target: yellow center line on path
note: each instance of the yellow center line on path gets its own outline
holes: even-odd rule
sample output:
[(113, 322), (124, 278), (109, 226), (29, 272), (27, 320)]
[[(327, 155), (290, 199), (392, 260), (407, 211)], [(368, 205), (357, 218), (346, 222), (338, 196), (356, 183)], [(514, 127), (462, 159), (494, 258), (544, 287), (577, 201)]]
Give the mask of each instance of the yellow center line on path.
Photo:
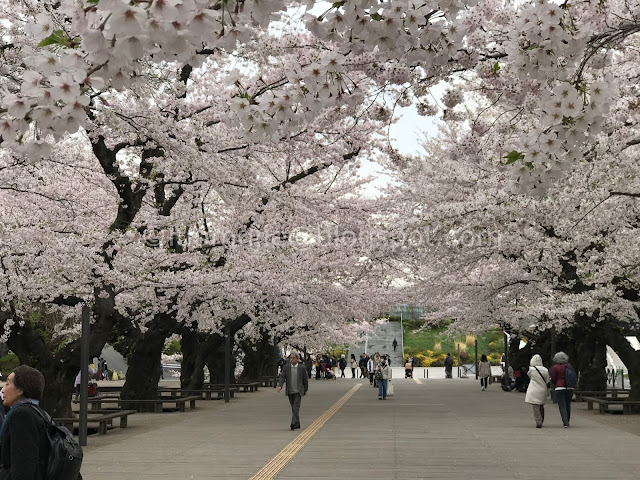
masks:
[(271, 460), (254, 475), (250, 480), (271, 480), (278, 474), (295, 455), (322, 427), (349, 399), (363, 384), (357, 384), (293, 440)]
[(422, 384), (422, 383), (418, 378), (414, 376), (413, 378), (416, 383), (418, 384)]

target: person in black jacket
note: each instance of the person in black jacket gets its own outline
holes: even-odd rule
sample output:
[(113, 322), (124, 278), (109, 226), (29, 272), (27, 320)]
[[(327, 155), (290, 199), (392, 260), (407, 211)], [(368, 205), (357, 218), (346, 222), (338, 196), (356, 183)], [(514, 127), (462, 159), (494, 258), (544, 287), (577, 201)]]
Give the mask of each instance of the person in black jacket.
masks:
[(49, 444), (46, 434), (47, 425), (39, 413), (33, 407), (24, 404), (30, 403), (37, 406), (43, 394), (45, 383), (43, 375), (37, 369), (24, 365), (20, 365), (8, 376), (6, 384), (2, 389), (4, 405), (10, 408), (0, 429), (0, 480), (44, 480), (44, 472), (49, 452)]
[(341, 355), (341, 357), (339, 361), (339, 367), (341, 371), (341, 378), (345, 378), (345, 374), (344, 371), (347, 366), (347, 363), (344, 355)]

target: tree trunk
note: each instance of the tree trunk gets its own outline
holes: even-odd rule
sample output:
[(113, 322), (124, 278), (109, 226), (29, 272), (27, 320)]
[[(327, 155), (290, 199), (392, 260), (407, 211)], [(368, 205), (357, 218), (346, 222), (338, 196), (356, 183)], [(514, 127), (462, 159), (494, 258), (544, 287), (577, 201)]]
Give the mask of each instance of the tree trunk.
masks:
[(572, 339), (572, 348), (570, 361), (579, 374), (579, 383), (578, 388), (581, 390), (605, 390), (607, 381), (606, 376), (606, 343), (602, 324), (598, 324), (594, 329), (590, 324), (588, 328), (577, 327), (571, 330), (570, 335)]
[[(607, 344), (613, 348), (627, 367), (631, 386), (631, 390), (629, 396), (629, 400), (640, 400), (640, 351), (636, 351), (631, 345), (620, 330), (616, 327), (604, 328)], [(640, 410), (636, 407), (636, 411)]]
[[(143, 399), (154, 399), (158, 397), (158, 383), (162, 374), (161, 356), (165, 341), (176, 330), (176, 323), (174, 317), (169, 314), (157, 314), (149, 324), (145, 334), (139, 333), (130, 355), (126, 380), (121, 392), (121, 398), (134, 400)], [(147, 405), (137, 409), (153, 411), (154, 405)], [(121, 407), (125, 409), (129, 408), (125, 402)]]
[(252, 381), (259, 380), (264, 376), (272, 375), (274, 366), (276, 366), (280, 356), (277, 346), (273, 344), (270, 335), (265, 331), (261, 331), (261, 335), (258, 341), (254, 343), (247, 340), (240, 341), (239, 344), (245, 355), (243, 361), (244, 368), (240, 378), (244, 381)]
[(193, 326), (183, 326), (181, 330), (181, 348), (183, 359), (181, 365), (181, 377), (180, 375), (181, 388), (186, 389), (201, 389), (204, 384), (204, 350), (202, 347), (206, 335), (197, 331), (197, 324)]
[[(210, 334), (208, 337), (204, 347), (204, 361), (210, 371), (210, 384), (223, 384), (225, 381), (225, 347), (224, 336), (216, 334)], [(235, 383), (235, 378), (234, 374), (236, 361), (233, 356), (230, 363), (231, 376), (230, 374), (230, 383)], [(230, 332), (231, 338), (233, 341), (233, 333)]]
[[(35, 305), (34, 312), (27, 319), (19, 319), (12, 315), (15, 321), (11, 328), (11, 334), (6, 343), (22, 363), (37, 369), (43, 373), (46, 383), (41, 405), (52, 417), (72, 417), (71, 401), (74, 390), (74, 381), (80, 369), (80, 340), (52, 342), (53, 333), (50, 329), (58, 323)], [(117, 313), (114, 308), (113, 292), (108, 288), (94, 291), (95, 302), (92, 313), (94, 320), (90, 330), (90, 357), (100, 354), (112, 329)], [(3, 317), (1, 328), (8, 318)], [(101, 296), (105, 291), (108, 295), (101, 299)]]
[[(220, 335), (194, 331), (197, 326), (193, 328), (183, 327), (182, 332), (181, 345), (183, 357), (181, 369), (181, 385), (183, 389), (200, 389), (204, 384), (204, 376), (203, 369), (206, 364), (209, 370), (211, 383), (224, 383), (224, 362), (225, 358), (224, 345), (224, 336)], [(247, 314), (243, 314), (225, 324), (229, 327), (232, 343), (232, 352), (236, 333), (252, 320)], [(231, 383), (234, 383), (235, 357), (231, 357)]]

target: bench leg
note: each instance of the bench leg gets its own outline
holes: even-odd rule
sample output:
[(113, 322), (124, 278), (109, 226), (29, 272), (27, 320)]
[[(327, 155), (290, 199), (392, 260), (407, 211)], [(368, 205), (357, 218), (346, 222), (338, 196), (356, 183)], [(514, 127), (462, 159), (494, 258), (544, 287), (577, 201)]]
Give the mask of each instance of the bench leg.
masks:
[(588, 410), (593, 410), (593, 402), (589, 401), (587, 402), (588, 408)]
[(627, 405), (623, 404), (623, 415), (627, 415), (632, 413), (632, 407), (631, 405)]
[(606, 405), (604, 404), (599, 404), (599, 413), (604, 414), (602, 413), (606, 413)]
[(124, 415), (120, 417), (120, 425), (119, 423), (120, 428), (127, 428), (128, 424), (128, 415)]
[(156, 404), (155, 402), (155, 413), (162, 413), (163, 411), (162, 403), (161, 402), (157, 402)]
[(211, 400), (211, 392), (204, 392), (204, 396), (205, 400)]
[(107, 421), (103, 421), (99, 422), (99, 434), (106, 434), (107, 432)]
[(192, 400), (190, 400), (190, 409), (195, 409), (196, 407), (196, 400), (194, 399)]

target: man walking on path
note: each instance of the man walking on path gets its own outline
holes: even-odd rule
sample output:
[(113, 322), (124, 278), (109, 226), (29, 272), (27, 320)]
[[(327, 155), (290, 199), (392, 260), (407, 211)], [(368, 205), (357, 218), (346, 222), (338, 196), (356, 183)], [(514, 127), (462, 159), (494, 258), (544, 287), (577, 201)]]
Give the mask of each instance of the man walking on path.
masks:
[(447, 356), (444, 361), (445, 372), (446, 374), (446, 378), (452, 378), (452, 369), (454, 362), (452, 357), (451, 357), (450, 353), (447, 353)]
[(392, 345), (393, 345), (394, 352), (395, 352), (398, 344), (397, 340), (394, 338)]
[(286, 382), (286, 393), (289, 399), (292, 411), (292, 420), (290, 426), (291, 430), (300, 429), (299, 412), (302, 396), (306, 395), (308, 388), (308, 378), (303, 367), (299, 365), (298, 355), (293, 351), (289, 358), (289, 362), (283, 367), (279, 377), (277, 391), (280, 392), (283, 384)]

